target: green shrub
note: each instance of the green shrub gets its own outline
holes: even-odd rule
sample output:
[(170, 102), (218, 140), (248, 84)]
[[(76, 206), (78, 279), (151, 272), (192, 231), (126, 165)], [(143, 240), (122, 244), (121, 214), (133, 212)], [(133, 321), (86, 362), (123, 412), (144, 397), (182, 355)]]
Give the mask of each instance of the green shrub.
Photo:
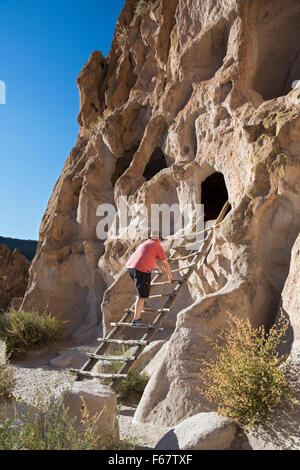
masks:
[(61, 338), (64, 326), (66, 322), (64, 322), (46, 312), (40, 314), (34, 311), (30, 312), (10, 310), (10, 311), (4, 314), (0, 315), (0, 338), (5, 342), (6, 348), (6, 354), (8, 358), (16, 358), (23, 357), (30, 350), (43, 346), (51, 344)]
[(293, 401), (292, 395), (287, 383), (284, 370), (280, 367), (285, 358), (279, 355), (277, 351), (282, 338), (287, 329), (288, 321), (281, 315), (279, 321), (266, 334), (265, 327), (253, 328), (249, 321), (244, 321), (230, 316), (230, 326), (222, 333), (218, 337), (216, 341), (209, 341), (216, 353), (216, 360), (204, 361), (200, 377), (203, 382), (202, 393), (209, 401), (217, 405), (217, 410), (220, 415), (228, 417), (234, 420), (243, 427), (249, 427), (255, 424), (262, 423), (270, 418), (272, 411), (280, 406)]
[[(148, 382), (149, 378), (145, 374), (141, 374), (139, 370), (133, 369), (128, 371), (128, 373), (126, 378), (121, 381), (117, 388), (116, 392), (120, 398), (129, 399), (139, 399), (141, 396)], [(109, 374), (115, 374), (119, 373), (124, 363), (123, 361), (110, 361), (107, 363), (102, 363), (100, 367), (97, 372)], [(123, 345), (118, 345), (114, 348), (113, 355), (127, 357), (132, 355), (131, 349)], [(111, 385), (111, 379), (101, 379), (101, 382), (106, 385)], [(112, 355), (111, 353), (107, 353), (108, 357)]]
[(138, 16), (144, 16), (145, 13), (148, 7), (148, 1), (146, 0), (138, 0), (135, 7), (135, 15)]
[(112, 436), (105, 439), (101, 439), (97, 432), (95, 421), (86, 414), (84, 406), (81, 419), (83, 426), (82, 430), (78, 430), (75, 424), (75, 418), (70, 418), (67, 408), (61, 403), (49, 405), (48, 409), (42, 413), (37, 410), (29, 410), (21, 415), (16, 411), (14, 418), (4, 420), (0, 429), (0, 450), (108, 450), (113, 449), (132, 450), (136, 446), (133, 440), (120, 441), (116, 443)]
[(0, 402), (3, 400), (8, 399), (12, 397), (12, 392), (16, 384), (16, 380), (15, 378), (13, 369), (9, 366), (5, 365), (0, 365)]

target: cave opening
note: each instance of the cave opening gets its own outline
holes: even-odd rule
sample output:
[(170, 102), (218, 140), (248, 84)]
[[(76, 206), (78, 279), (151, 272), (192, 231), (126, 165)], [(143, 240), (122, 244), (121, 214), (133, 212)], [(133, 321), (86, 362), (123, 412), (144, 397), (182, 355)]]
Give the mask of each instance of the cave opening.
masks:
[(164, 154), (160, 148), (156, 147), (150, 158), (150, 159), (145, 168), (143, 175), (144, 178), (148, 181), (152, 178), (158, 173), (162, 170), (168, 167)]
[[(219, 215), (224, 205), (228, 200), (228, 193), (224, 177), (222, 173), (215, 172), (204, 180), (202, 184), (201, 193), (201, 202), (204, 206), (204, 221), (215, 220)], [(228, 213), (231, 208), (229, 206)]]
[(181, 67), (185, 76), (187, 73), (192, 81), (196, 80), (198, 82), (212, 78), (222, 66), (227, 53), (228, 47), (229, 29), (230, 29), (228, 21), (223, 18), (221, 18), (214, 26), (203, 32), (197, 40), (192, 42), (191, 46), (184, 52), (181, 58)]
[(274, 99), (287, 94), (292, 90), (292, 83), (300, 78), (300, 7), (299, 2), (293, 1), (294, 12), (293, 7), (280, 15), (276, 15), (270, 11), (264, 19), (257, 27), (255, 37), (255, 46), (254, 50), (256, 65), (252, 88), (256, 91), (266, 100)]
[(133, 157), (139, 146), (139, 142), (130, 149), (126, 151), (125, 151), (123, 156), (117, 159), (114, 172), (111, 178), (112, 185), (115, 186), (116, 182), (129, 167), (133, 158)]

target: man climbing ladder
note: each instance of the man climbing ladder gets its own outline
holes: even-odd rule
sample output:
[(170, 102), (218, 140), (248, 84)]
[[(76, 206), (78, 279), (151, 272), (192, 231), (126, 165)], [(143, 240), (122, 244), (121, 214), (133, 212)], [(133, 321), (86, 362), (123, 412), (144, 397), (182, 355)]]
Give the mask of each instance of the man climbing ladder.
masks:
[[(149, 297), (151, 278), (151, 274), (154, 269), (157, 269), (161, 272), (166, 272), (170, 282), (172, 284), (175, 280), (172, 275), (170, 266), (166, 258), (166, 254), (161, 244), (161, 235), (157, 232), (152, 232), (149, 239), (142, 243), (132, 255), (128, 261), (127, 268), (129, 274), (135, 283), (137, 294), (137, 299), (135, 305), (134, 317), (131, 323), (132, 326), (139, 326), (143, 325), (141, 314), (145, 301)], [(157, 264), (157, 260), (159, 260), (163, 263), (163, 268)]]
[[(132, 315), (134, 307), (124, 309), (125, 312), (118, 322), (112, 323), (113, 329), (108, 333), (106, 337), (97, 339), (100, 343), (93, 353), (87, 353), (88, 358), (81, 369), (68, 369), (76, 374), (78, 380), (83, 380), (86, 378), (112, 379), (111, 385), (114, 390), (116, 390), (121, 381), (127, 377), (130, 370), (144, 349), (153, 339), (157, 332), (162, 329), (161, 326), (185, 288), (189, 280), (195, 269), (200, 270), (204, 263), (213, 243), (213, 232), (221, 223), (228, 211), (229, 207), (228, 201), (224, 206), (214, 226), (204, 230), (204, 232), (210, 232), (205, 239), (201, 248), (197, 251), (193, 250), (190, 254), (182, 256), (175, 256), (181, 245), (172, 249), (170, 260), (171, 264), (184, 261), (184, 266), (173, 269), (172, 273), (167, 263), (166, 265), (165, 253), (160, 250), (160, 239), (158, 234), (152, 234), (152, 238), (143, 244), (137, 249), (135, 254), (139, 257), (138, 251), (144, 244), (152, 242), (157, 244), (158, 249), (150, 266), (152, 270), (157, 267), (157, 258), (163, 261), (170, 282), (174, 283), (175, 279), (171, 275), (175, 272), (185, 272), (184, 276), (176, 280), (177, 285), (172, 294), (168, 294), (167, 299), (162, 308), (154, 309), (156, 316), (152, 324), (145, 324), (142, 330), (144, 335), (140, 338), (124, 339), (121, 337), (123, 328), (131, 327), (132, 324), (128, 322)], [(122, 363), (117, 373), (99, 373), (93, 370), (95, 366), (100, 361), (117, 361)], [(111, 346), (114, 347), (119, 344), (131, 346), (131, 356), (126, 356), (104, 355)], [(158, 286), (166, 284), (160, 281), (161, 274), (158, 274), (152, 283), (153, 286)], [(189, 235), (185, 238), (193, 238), (203, 232), (193, 233), (194, 224)], [(138, 306), (141, 314), (142, 307)], [(184, 238), (182, 245), (186, 242)], [(154, 297), (164, 297), (161, 295)], [(157, 253), (161, 254), (160, 258)], [(191, 262), (187, 261), (191, 258)]]

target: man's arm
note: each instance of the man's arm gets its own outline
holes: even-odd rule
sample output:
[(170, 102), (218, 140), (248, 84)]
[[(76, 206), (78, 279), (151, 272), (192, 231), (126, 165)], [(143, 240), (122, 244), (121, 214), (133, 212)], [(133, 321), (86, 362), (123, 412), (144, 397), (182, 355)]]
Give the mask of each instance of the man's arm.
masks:
[(166, 272), (165, 271), (164, 267), (160, 266), (157, 262), (154, 268), (155, 269), (156, 269), (162, 273)]
[(173, 283), (175, 280), (172, 275), (170, 266), (167, 260), (163, 260), (162, 262), (168, 277), (170, 282)]

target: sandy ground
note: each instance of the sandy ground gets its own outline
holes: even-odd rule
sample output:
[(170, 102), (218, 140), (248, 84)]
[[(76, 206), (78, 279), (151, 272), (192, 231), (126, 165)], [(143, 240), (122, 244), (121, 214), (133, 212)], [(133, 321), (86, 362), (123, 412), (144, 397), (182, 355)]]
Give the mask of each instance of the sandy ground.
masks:
[[(300, 450), (300, 354), (299, 352), (287, 366), (289, 381), (293, 386), (293, 392), (296, 401), (292, 409), (282, 410), (273, 414), (272, 419), (263, 426), (259, 426), (247, 432), (242, 443), (238, 442), (232, 449), (274, 450)], [(14, 392), (15, 397), (21, 397), (25, 401), (33, 405), (43, 397), (50, 397), (55, 388), (69, 385), (74, 379), (74, 375), (62, 369), (56, 369), (48, 365), (49, 359), (45, 361), (45, 357), (50, 355), (48, 349), (42, 354), (31, 355), (26, 361), (12, 364), (17, 382)], [(121, 439), (136, 438), (138, 449), (154, 449), (159, 440), (171, 429), (151, 424), (141, 424), (134, 422), (133, 418), (137, 404), (127, 403), (120, 406), (118, 419)], [(4, 349), (0, 341), (0, 364), (5, 362)]]

